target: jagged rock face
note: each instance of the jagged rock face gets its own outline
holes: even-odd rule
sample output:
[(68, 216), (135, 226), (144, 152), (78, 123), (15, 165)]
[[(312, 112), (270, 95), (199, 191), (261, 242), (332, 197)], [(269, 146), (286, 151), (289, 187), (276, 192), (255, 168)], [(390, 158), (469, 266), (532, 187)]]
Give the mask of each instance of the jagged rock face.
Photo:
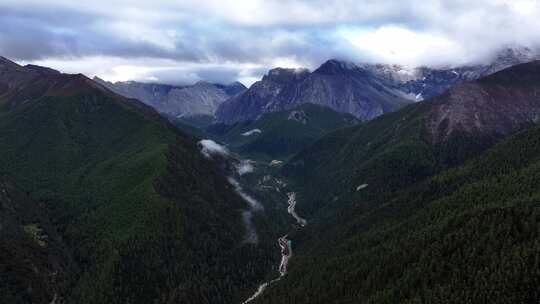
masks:
[(236, 82), (230, 85), (221, 85), (204, 82), (199, 82), (190, 86), (175, 86), (160, 84), (153, 84), (141, 83), (132, 81), (111, 83), (95, 78), (94, 80), (98, 82), (117, 93), (124, 96), (141, 100), (144, 103), (153, 107), (158, 111), (164, 114), (177, 117), (182, 117), (198, 115), (214, 115), (217, 108), (222, 102), (246, 89), (241, 83)]
[(516, 64), (528, 62), (540, 57), (528, 48), (508, 48), (497, 54), (489, 64), (449, 68), (432, 68), (426, 67), (410, 68), (398, 65), (378, 64), (358, 64), (334, 60), (329, 60), (311, 74), (306, 70), (284, 69), (279, 68), (272, 70), (260, 81), (256, 83), (246, 92), (220, 105), (216, 115), (221, 122), (231, 124), (239, 121), (257, 119), (263, 113), (288, 110), (302, 103), (312, 103), (329, 107), (337, 111), (352, 114), (362, 120), (369, 120), (385, 113), (393, 111), (408, 103), (429, 99), (442, 94), (450, 88), (461, 83), (481, 78)]
[(419, 101), (432, 98), (441, 94), (452, 86), (470, 80), (478, 79), (482, 74), (478, 73), (474, 68), (440, 69), (419, 68), (416, 74), (421, 76), (421, 78), (410, 80), (403, 83), (398, 83), (397, 85), (400, 89), (414, 97), (415, 101)]
[(331, 60), (324, 64), (318, 69), (312, 73), (311, 77), (301, 84), (299, 91), (299, 98), (300, 103), (312, 103), (329, 107), (339, 112), (348, 113), (352, 114), (362, 120), (369, 120), (388, 112), (394, 111), (409, 102), (404, 94), (393, 87), (392, 83), (380, 78), (376, 77), (370, 72), (352, 64), (345, 63)]
[(170, 91), (165, 102), (161, 108), (163, 112), (171, 114), (175, 116), (188, 116), (204, 114), (209, 115), (213, 115), (219, 105), (230, 97), (225, 91), (225, 90), (209, 83), (200, 82), (191, 87), (178, 89), (174, 89)]
[(216, 84), (212, 84), (215, 86), (221, 89), (229, 96), (234, 96), (239, 94), (243, 92), (248, 89), (243, 85), (243, 84), (237, 81), (228, 85)]
[(255, 83), (245, 92), (230, 99), (218, 107), (216, 115), (221, 122), (230, 123), (243, 120), (254, 119), (264, 113), (278, 111), (287, 108), (291, 99), (296, 95), (297, 88), (300, 82), (304, 80), (310, 73), (306, 70), (301, 70), (276, 68), (272, 70), (260, 81)]
[(107, 82), (95, 76), (94, 81), (99, 83), (112, 90), (118, 94), (131, 98), (135, 98), (145, 103), (150, 105), (155, 104), (157, 105), (159, 101), (167, 97), (168, 93), (172, 90), (176, 88), (183, 88), (168, 85), (158, 84), (152, 84), (142, 83), (133, 81), (110, 83), (112, 82)]
[(525, 126), (538, 123), (540, 116), (540, 60), (530, 63), (519, 65), (486, 77), (480, 80), (455, 86), (442, 95), (432, 100), (431, 110), (426, 119), (426, 125), (430, 139), (434, 142), (441, 142), (453, 134), (462, 133), (477, 135), (502, 136), (509, 134)]
[(311, 103), (329, 107), (339, 112), (350, 113), (362, 120), (368, 120), (387, 112), (395, 110), (409, 102), (401, 92), (392, 87), (390, 82), (373, 76), (370, 72), (362, 69), (355, 65), (334, 60), (330, 60), (312, 73), (304, 69), (273, 69), (260, 81), (255, 83), (249, 90), (227, 101), (221, 105), (216, 113), (218, 120), (225, 123), (232, 123), (244, 120), (256, 119), (263, 113), (288, 110), (305, 103)]

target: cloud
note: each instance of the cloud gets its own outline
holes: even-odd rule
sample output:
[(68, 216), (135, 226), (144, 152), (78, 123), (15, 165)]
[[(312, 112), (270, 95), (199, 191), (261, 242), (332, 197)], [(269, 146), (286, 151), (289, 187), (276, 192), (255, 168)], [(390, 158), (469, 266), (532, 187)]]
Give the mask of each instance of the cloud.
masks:
[(245, 200), (253, 211), (262, 211), (264, 210), (264, 206), (258, 201), (256, 199), (252, 197), (248, 194), (244, 192), (242, 187), (239, 182), (235, 179), (229, 176), (228, 180), (230, 184), (234, 187), (236, 192)]
[(249, 85), (268, 69), (277, 66), (314, 68), (325, 60), (333, 58), (373, 62), (388, 62), (412, 65), (449, 65), (484, 61), (500, 48), (510, 45), (523, 45), (536, 48), (540, 43), (540, 24), (540, 6), (536, 0), (457, 0), (453, 1), (433, 0), (374, 1), (370, 0), (242, 0), (234, 1), (212, 0), (184, 0), (180, 1), (160, 0), (95, 0), (91, 2), (60, 0), (49, 1), (33, 0), (3, 0), (0, 5), (0, 54), (19, 61), (46, 64), (63, 71), (74, 72), (78, 68), (90, 76), (98, 75), (108, 80), (125, 80), (129, 79), (183, 83), (200, 80), (227, 82), (240, 79)]
[[(461, 58), (457, 60), (461, 60), (467, 61), (466, 57), (461, 56), (464, 52), (463, 47), (453, 41), (442, 36), (429, 33), (417, 32), (402, 27), (390, 25), (392, 26), (383, 26), (374, 30), (367, 30), (345, 29), (341, 31), (343, 38), (347, 40), (356, 48), (363, 51), (374, 60), (390, 63), (399, 63), (408, 65), (425, 64), (439, 65), (447, 63), (447, 58)], [(431, 50), (438, 50), (437, 56), (432, 57)], [(436, 62), (440, 60), (443, 62)]]
[(248, 160), (239, 160), (241, 161), (237, 164), (236, 165), (237, 172), (240, 176), (253, 172), (255, 168), (254, 166), (255, 162), (251, 160), (247, 159)]
[(231, 154), (230, 153), (226, 147), (215, 142), (215, 141), (207, 139), (205, 139), (198, 142), (201, 147), (201, 153), (206, 157), (211, 158), (213, 154), (214, 155), (223, 156), (228, 156)]

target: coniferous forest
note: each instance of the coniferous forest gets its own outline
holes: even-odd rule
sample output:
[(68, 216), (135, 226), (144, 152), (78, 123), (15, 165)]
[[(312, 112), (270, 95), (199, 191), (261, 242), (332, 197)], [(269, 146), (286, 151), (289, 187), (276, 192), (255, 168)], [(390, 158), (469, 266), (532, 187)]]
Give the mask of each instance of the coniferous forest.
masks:
[(460, 2), (430, 1), (225, 1), (86, 1), (0, 1), (0, 299), (0, 304), (334, 304), (423, 303), (540, 303), (540, 35), (540, 4), (529, 0)]

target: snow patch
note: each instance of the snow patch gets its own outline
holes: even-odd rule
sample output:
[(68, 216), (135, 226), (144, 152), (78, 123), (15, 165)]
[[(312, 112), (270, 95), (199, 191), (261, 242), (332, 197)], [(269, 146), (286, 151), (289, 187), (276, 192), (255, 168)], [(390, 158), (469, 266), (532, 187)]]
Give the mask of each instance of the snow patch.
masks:
[(368, 187), (368, 184), (361, 184), (363, 185), (359, 185), (356, 189), (356, 191), (359, 191), (364, 189)]
[(279, 166), (283, 164), (283, 161), (277, 160), (272, 160), (269, 165), (272, 166)]
[(259, 134), (263, 132), (259, 129), (254, 129), (252, 130), (251, 130), (241, 134), (243, 136), (250, 136), (254, 134), (259, 133)]
[(409, 69), (401, 68), (403, 69), (398, 70), (397, 73), (403, 75), (411, 76), (415, 76), (415, 74), (413, 70)]

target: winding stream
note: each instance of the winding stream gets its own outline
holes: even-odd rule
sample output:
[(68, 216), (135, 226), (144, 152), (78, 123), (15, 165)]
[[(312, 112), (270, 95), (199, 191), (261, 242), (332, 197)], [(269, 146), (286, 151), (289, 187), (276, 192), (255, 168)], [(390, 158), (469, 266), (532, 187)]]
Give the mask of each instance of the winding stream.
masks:
[(304, 219), (298, 216), (299, 215), (295, 212), (296, 202), (296, 194), (295, 192), (291, 192), (287, 194), (288, 198), (288, 205), (289, 205), (287, 209), (289, 214), (291, 214), (296, 220), (299, 225), (303, 227), (307, 224), (307, 221)]
[[(279, 270), (280, 276), (277, 278), (268, 282), (262, 283), (254, 294), (242, 303), (243, 304), (249, 303), (254, 300), (262, 294), (268, 286), (278, 281), (287, 274), (288, 265), (289, 261), (293, 254), (292, 249), (292, 241), (288, 239), (288, 234), (279, 238), (278, 239), (278, 244), (281, 250), (281, 254), (282, 256), (278, 270)], [(290, 215), (294, 217), (298, 224), (302, 227), (307, 226), (307, 221), (299, 216), (295, 211), (296, 203), (296, 192), (287, 193), (288, 199), (288, 206), (287, 210)]]
[[(228, 182), (233, 186), (235, 190), (248, 204), (250, 208), (242, 212), (242, 218), (243, 222), (246, 227), (246, 234), (244, 242), (256, 244), (258, 241), (258, 236), (252, 221), (253, 212), (259, 212), (264, 210), (263, 205), (245, 192), (239, 182), (232, 175), (228, 177)], [(241, 304), (246, 304), (254, 300), (262, 294), (266, 288), (273, 283), (278, 281), (287, 274), (289, 261), (293, 254), (292, 249), (292, 241), (288, 239), (288, 234), (278, 238), (278, 244), (280, 248), (282, 256), (278, 270), (280, 275), (277, 279), (262, 283), (254, 294)], [(206, 139), (199, 141), (202, 154), (208, 158), (212, 158), (214, 154), (231, 159), (230, 153), (226, 147), (216, 143), (212, 140)], [(307, 225), (307, 221), (299, 216), (296, 212), (295, 209), (297, 203), (296, 198), (296, 192), (287, 192), (288, 202), (287, 211), (296, 221), (301, 228)], [(236, 170), (238, 175), (242, 175), (253, 171), (253, 162), (249, 160), (236, 160)]]

